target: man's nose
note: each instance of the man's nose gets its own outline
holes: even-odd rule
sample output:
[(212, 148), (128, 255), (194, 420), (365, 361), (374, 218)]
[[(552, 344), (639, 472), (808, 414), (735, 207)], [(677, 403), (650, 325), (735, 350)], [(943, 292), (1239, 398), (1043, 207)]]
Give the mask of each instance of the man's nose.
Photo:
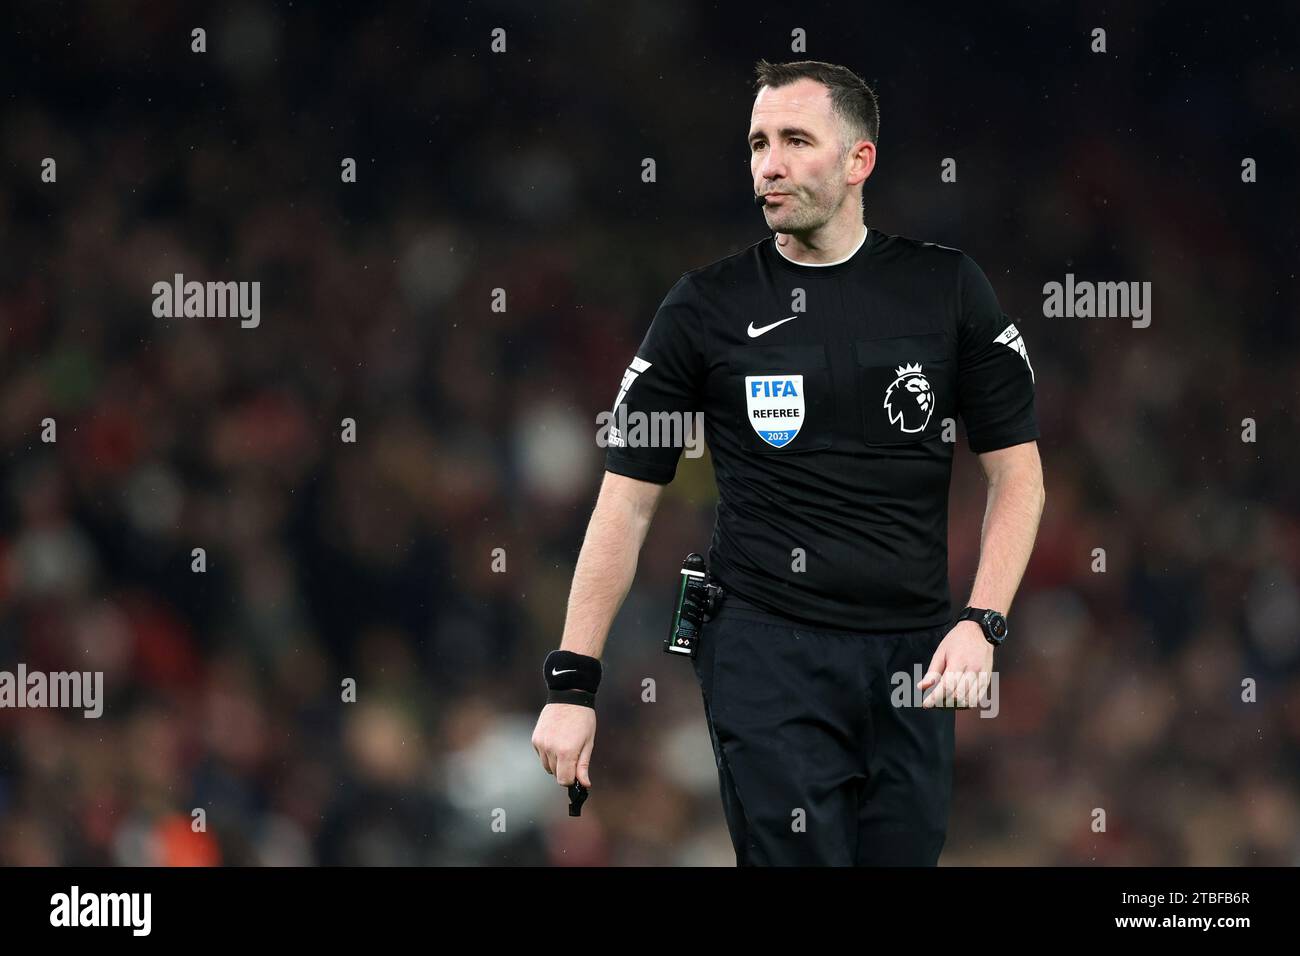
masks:
[(764, 152), (758, 171), (760, 176), (765, 179), (770, 179), (779, 174), (784, 176), (784, 160), (777, 150), (770, 148)]

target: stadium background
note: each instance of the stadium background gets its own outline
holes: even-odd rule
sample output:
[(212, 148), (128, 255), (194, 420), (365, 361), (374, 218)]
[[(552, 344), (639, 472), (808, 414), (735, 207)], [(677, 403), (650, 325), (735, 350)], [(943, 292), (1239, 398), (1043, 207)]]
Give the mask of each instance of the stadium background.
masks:
[[(755, 60), (823, 59), (852, 66), (877, 88), (883, 110), (879, 165), (866, 190), (870, 226), (965, 249), (987, 271), (1004, 309), (1026, 333), (1036, 374), (1048, 505), (1001, 653), (1001, 716), (959, 715), (955, 801), (942, 864), (1292, 864), (1300, 863), (1300, 527), (1296, 524), (1298, 56), (1294, 24), (1267, 23), (1246, 6), (1133, 5), (1041, 11), (1036, 3), (932, 9), (624, 4), (224, 4), (178, 12), (150, 3), (15, 6), (0, 54), (5, 87), (0, 130), (0, 667), (104, 670), (107, 702), (99, 721), (56, 711), (0, 711), (0, 864), (731, 864), (713, 760), (691, 669), (659, 649), (680, 557), (708, 545), (714, 499), (709, 459), (684, 462), (663, 501), (606, 652), (590, 798), (578, 821), (528, 743), (544, 695), (539, 662), (559, 642), (570, 575), (602, 472), (594, 428), (659, 301), (679, 275), (762, 239), (744, 148)], [(1153, 282), (1153, 321), (1042, 318), (1042, 285), (1069, 272), (1084, 280)], [(151, 285), (179, 271), (188, 279), (262, 282), (262, 320), (153, 318)], [(957, 602), (975, 571), (985, 487), (962, 436), (953, 480), (950, 565)], [(939, 161), (958, 158), (958, 183), (939, 183)], [(207, 28), (208, 53), (190, 53), (191, 27)], [(1107, 28), (1108, 54), (1088, 52), (1095, 26)], [(58, 183), (39, 182), (43, 157), (58, 159)], [(808, 54), (788, 52), (794, 27), (807, 29)], [(344, 156), (357, 158), (358, 183), (339, 182)], [(1259, 183), (1240, 181), (1244, 156), (1259, 161)], [(492, 28), (507, 30), (507, 54), (488, 51)], [(207, 549), (207, 573), (190, 572), (190, 549)], [(43, 417), (57, 419), (58, 443), (40, 442)], [(343, 678), (358, 680), (358, 702), (340, 703)], [(356, 418), (357, 443), (340, 442), (342, 418)], [(1244, 677), (1258, 681), (1258, 703), (1240, 701)], [(657, 703), (640, 702), (645, 676), (657, 678)], [(1257, 419), (1258, 442), (1240, 440), (1245, 416)], [(507, 573), (491, 573), (492, 549), (505, 548)], [(657, 159), (658, 182), (640, 181), (646, 156)], [(508, 312), (490, 311), (493, 289), (507, 290)], [(207, 811), (207, 833), (190, 831), (194, 807)], [(1107, 549), (1107, 572), (1091, 572), (1096, 547)]]

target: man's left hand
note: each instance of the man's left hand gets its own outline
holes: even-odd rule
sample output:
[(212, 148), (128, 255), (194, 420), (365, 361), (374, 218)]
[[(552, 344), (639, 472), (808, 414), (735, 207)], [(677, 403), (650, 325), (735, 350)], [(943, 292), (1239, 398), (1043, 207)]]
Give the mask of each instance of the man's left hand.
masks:
[(936, 688), (923, 698), (922, 706), (926, 708), (937, 707), (974, 708), (985, 696), (991, 678), (994, 647), (986, 638), (979, 624), (971, 620), (964, 620), (957, 623), (947, 634), (937, 648), (925, 675), (917, 686), (921, 691)]

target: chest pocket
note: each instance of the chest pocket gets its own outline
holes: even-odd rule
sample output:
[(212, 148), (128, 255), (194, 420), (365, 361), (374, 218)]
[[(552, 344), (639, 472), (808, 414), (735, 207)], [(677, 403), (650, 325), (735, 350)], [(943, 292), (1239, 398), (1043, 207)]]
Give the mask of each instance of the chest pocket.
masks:
[(956, 417), (956, 363), (943, 332), (856, 341), (854, 345), (866, 444), (876, 446), (905, 445), (928, 441), (941, 435), (944, 418)]
[(834, 423), (834, 402), (826, 350), (824, 345), (802, 346), (749, 346), (732, 349), (727, 358), (728, 405), (735, 413), (741, 446), (755, 453), (785, 455), (824, 449), (830, 446)]

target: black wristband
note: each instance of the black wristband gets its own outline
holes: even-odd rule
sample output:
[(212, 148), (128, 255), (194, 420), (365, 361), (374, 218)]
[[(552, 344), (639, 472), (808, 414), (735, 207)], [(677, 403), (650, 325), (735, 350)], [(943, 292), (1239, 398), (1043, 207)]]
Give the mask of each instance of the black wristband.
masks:
[(564, 700), (559, 702), (574, 703), (585, 703), (589, 706), (595, 706), (588, 700), (593, 700), (601, 679), (602, 669), (600, 661), (593, 657), (563, 650), (553, 650), (546, 658), (544, 664), (544, 680), (549, 691), (548, 702), (554, 702), (553, 695), (557, 692), (585, 692), (587, 699)]
[(547, 703), (563, 703), (579, 705), (595, 708), (594, 702), (595, 694), (580, 690), (548, 690)]

